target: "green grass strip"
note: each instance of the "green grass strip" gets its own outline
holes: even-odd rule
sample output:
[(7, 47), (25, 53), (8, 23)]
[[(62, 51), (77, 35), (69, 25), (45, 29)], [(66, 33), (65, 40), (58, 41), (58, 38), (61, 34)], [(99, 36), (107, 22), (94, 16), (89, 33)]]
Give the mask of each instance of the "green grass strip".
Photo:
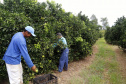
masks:
[(96, 44), (98, 47), (98, 53), (97, 53), (93, 62), (88, 68), (89, 69), (86, 69), (82, 70), (82, 71), (79, 76), (80, 76), (79, 78), (75, 78), (75, 77), (71, 79), (69, 84), (126, 84), (124, 80), (122, 78), (119, 70), (119, 66), (117, 62), (116, 56), (114, 50), (112, 48), (113, 46), (106, 44), (105, 40), (103, 39), (105, 38), (103, 38), (99, 39), (96, 43)]

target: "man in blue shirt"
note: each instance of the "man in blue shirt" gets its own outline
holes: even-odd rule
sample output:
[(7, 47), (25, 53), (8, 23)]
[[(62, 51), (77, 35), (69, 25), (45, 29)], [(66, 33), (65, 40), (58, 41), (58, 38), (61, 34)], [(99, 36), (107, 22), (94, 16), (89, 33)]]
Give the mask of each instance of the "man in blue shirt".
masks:
[(65, 68), (63, 69), (67, 71), (68, 69), (68, 57), (69, 49), (67, 48), (67, 44), (66, 40), (62, 35), (61, 33), (57, 33), (58, 42), (54, 44), (54, 48), (55, 47), (59, 45), (63, 50), (60, 57), (58, 71), (61, 72), (62, 72), (63, 68)]
[(21, 57), (22, 55), (24, 59), (29, 68), (31, 68), (31, 70), (35, 72), (36, 71), (36, 67), (32, 62), (28, 53), (28, 51), (26, 45), (26, 41), (25, 37), (28, 37), (35, 36), (34, 31), (34, 30), (31, 26), (27, 26), (23, 32), (19, 32), (15, 34), (12, 38), (10, 43), (4, 55), (3, 60), (5, 61), (8, 74), (9, 78), (10, 84), (23, 84), (23, 79), (22, 74), (23, 76), (23, 70), (21, 62)]

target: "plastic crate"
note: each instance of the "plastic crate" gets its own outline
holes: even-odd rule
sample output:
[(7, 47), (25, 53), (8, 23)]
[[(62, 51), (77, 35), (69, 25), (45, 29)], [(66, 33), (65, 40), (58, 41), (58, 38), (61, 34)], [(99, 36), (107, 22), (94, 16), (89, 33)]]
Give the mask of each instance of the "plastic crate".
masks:
[(33, 79), (33, 84), (58, 84), (57, 77), (51, 74), (47, 74), (42, 76), (41, 76)]

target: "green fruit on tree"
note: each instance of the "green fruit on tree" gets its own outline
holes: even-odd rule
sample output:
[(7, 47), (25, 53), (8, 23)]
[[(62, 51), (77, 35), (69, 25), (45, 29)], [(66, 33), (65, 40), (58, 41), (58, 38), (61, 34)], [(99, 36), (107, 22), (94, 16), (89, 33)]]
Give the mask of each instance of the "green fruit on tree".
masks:
[(38, 69), (36, 69), (36, 73), (38, 73)]
[(32, 73), (32, 76), (34, 76), (34, 73)]
[(43, 58), (46, 56), (42, 55)]

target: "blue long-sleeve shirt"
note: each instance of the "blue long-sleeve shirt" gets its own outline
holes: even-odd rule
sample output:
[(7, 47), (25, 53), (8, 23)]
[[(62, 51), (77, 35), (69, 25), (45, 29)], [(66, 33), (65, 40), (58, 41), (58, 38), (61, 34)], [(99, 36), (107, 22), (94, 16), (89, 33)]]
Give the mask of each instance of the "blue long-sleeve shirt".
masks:
[(21, 60), (21, 56), (23, 56), (24, 59), (29, 68), (30, 68), (35, 65), (33, 64), (27, 50), (26, 43), (26, 41), (22, 33), (23, 32), (19, 32), (17, 33), (13, 36), (11, 41), (4, 55), (3, 60), (8, 64), (17, 65), (15, 64), (20, 64)]

